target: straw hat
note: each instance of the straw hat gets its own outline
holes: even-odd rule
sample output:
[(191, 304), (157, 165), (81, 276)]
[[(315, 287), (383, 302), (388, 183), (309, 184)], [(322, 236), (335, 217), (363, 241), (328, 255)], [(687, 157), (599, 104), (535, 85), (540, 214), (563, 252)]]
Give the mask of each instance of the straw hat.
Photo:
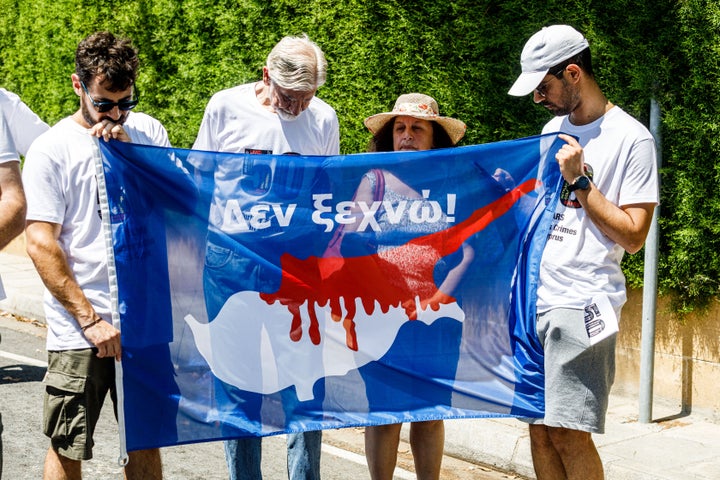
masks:
[(454, 145), (464, 136), (466, 129), (465, 123), (459, 120), (453, 118), (440, 116), (437, 102), (430, 96), (418, 93), (403, 94), (397, 99), (391, 112), (378, 113), (365, 119), (364, 123), (371, 133), (375, 134), (391, 119), (398, 116), (407, 116), (436, 122), (443, 127), (449, 136)]

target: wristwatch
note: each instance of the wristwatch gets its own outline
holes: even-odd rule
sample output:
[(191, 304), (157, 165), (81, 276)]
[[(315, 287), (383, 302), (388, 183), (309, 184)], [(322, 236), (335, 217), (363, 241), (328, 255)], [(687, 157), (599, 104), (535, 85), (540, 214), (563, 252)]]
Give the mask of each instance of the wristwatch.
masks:
[(568, 189), (571, 193), (576, 190), (586, 190), (590, 188), (590, 181), (589, 177), (583, 175), (576, 178), (573, 183), (569, 185)]

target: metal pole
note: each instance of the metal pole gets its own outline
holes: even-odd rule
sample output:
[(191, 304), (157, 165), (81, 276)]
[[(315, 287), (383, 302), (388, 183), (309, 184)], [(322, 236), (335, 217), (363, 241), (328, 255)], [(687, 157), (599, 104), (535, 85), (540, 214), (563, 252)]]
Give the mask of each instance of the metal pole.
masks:
[[(650, 229), (645, 243), (643, 299), (642, 318), (640, 378), (639, 418), (640, 423), (650, 423), (652, 419), (652, 403), (655, 339), (655, 328), (657, 289), (658, 228), (659, 206), (656, 206)], [(662, 164), (662, 150), (660, 126), (661, 122), (660, 108), (656, 100), (652, 98), (650, 114), (650, 130), (655, 140), (657, 148), (657, 158), (658, 170)]]

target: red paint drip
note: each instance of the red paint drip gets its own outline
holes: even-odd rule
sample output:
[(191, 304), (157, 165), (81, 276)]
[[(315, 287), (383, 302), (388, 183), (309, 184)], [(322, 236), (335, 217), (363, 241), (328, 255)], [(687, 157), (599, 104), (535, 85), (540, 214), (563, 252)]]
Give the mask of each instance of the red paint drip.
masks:
[[(321, 339), (315, 305), (321, 307), (330, 304), (332, 318), (336, 321), (342, 320), (348, 348), (357, 351), (358, 345), (355, 329), (356, 299), (360, 299), (367, 314), (374, 313), (376, 301), (381, 311), (386, 314), (391, 307), (403, 307), (409, 320), (417, 320), (415, 297), (419, 297), (422, 310), (429, 306), (436, 312), (442, 304), (454, 303), (454, 298), (438, 290), (433, 278), (434, 267), (438, 259), (454, 252), (471, 236), (487, 227), (492, 221), (507, 212), (520, 198), (533, 190), (537, 181), (533, 179), (525, 182), (494, 202), (476, 211), (464, 222), (439, 232), (416, 238), (403, 245), (379, 254), (349, 258), (333, 257), (327, 258), (309, 257), (305, 261), (284, 253), (281, 258), (282, 277), (279, 289), (271, 294), (261, 293), (260, 297), (269, 304), (279, 302), (287, 307), (292, 316), (290, 338), (297, 343), (302, 337), (302, 322), (300, 308), (306, 300), (310, 324), (308, 333), (313, 344), (318, 345)], [(434, 252), (432, 261), (415, 263), (412, 276), (417, 280), (412, 287), (396, 280), (407, 276), (408, 272), (401, 270), (391, 259), (405, 258), (416, 259), (418, 247)], [(344, 317), (342, 313), (341, 298), (346, 311)]]

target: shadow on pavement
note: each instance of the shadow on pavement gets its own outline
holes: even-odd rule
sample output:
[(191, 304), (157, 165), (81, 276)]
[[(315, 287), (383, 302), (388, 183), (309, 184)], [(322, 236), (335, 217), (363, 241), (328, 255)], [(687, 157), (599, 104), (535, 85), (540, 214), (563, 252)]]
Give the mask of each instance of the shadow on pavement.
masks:
[(41, 382), (43, 379), (46, 371), (46, 367), (32, 366), (30, 365), (18, 364), (0, 367), (0, 385), (24, 382)]

